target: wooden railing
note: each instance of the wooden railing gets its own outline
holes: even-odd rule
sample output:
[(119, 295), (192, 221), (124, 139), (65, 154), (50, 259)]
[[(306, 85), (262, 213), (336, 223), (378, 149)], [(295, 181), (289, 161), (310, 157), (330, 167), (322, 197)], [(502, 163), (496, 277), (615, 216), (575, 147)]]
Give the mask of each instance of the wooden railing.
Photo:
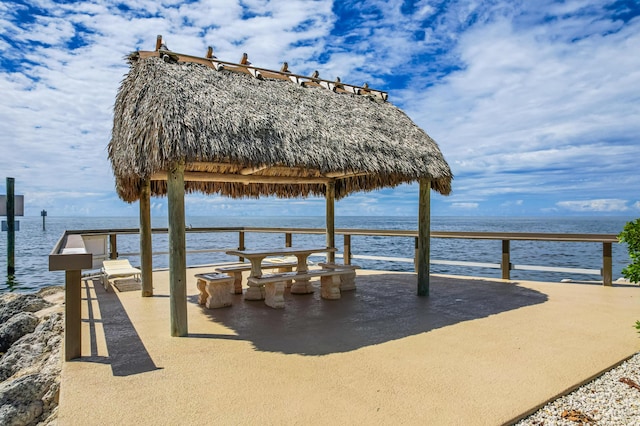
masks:
[[(602, 276), (603, 285), (612, 285), (612, 244), (618, 242), (616, 234), (579, 234), (531, 233), (473, 232), (431, 231), (431, 239), (497, 240), (502, 242), (501, 259), (500, 263), (435, 259), (431, 259), (432, 264), (501, 269), (501, 279), (510, 279), (512, 270), (521, 270), (555, 272), (570, 272)], [(511, 262), (511, 241), (567, 242), (584, 243), (598, 243), (602, 245), (602, 260), (600, 268), (592, 268), (556, 267), (540, 265), (516, 265)], [(277, 233), (285, 235), (285, 246), (292, 246), (292, 234), (324, 234), (325, 230), (321, 228), (251, 227), (208, 227), (204, 228), (188, 228), (186, 233), (238, 233), (237, 247), (216, 248), (186, 251), (189, 253), (207, 253), (222, 252), (232, 249), (245, 249), (245, 233)], [(361, 259), (400, 262), (414, 262), (414, 258), (364, 255), (352, 253), (351, 244), (352, 237), (365, 236), (374, 236), (408, 238), (413, 238), (417, 245), (417, 231), (411, 230), (344, 229), (338, 228), (335, 233), (344, 237), (343, 252), (336, 257), (343, 257), (344, 264), (350, 264), (352, 259)], [(103, 229), (97, 230), (67, 231), (70, 233), (87, 235), (94, 234), (109, 235), (110, 258), (139, 255), (139, 253), (118, 253), (117, 236), (121, 234), (139, 234), (139, 229)], [(168, 233), (167, 228), (152, 228), (152, 234)], [(154, 252), (154, 254), (166, 254), (169, 252)]]
[(81, 357), (81, 273), (83, 269), (90, 269), (92, 265), (92, 254), (87, 252), (81, 235), (73, 232), (65, 232), (58, 241), (49, 256), (49, 271), (65, 271), (65, 314), (64, 353), (65, 361)]
[[(431, 263), (464, 266), (501, 269), (503, 279), (510, 279), (510, 271), (516, 269), (541, 271), (572, 272), (602, 275), (603, 285), (612, 285), (612, 244), (618, 242), (616, 235), (610, 234), (572, 234), (526, 233), (464, 232), (431, 231), (431, 237), (435, 239), (498, 240), (502, 241), (502, 255), (500, 263), (489, 263), (470, 261), (456, 261), (431, 259)], [(139, 234), (139, 229), (100, 229), (96, 230), (78, 230), (66, 231), (53, 249), (49, 257), (49, 270), (64, 270), (66, 275), (65, 284), (65, 361), (80, 357), (81, 339), (81, 270), (92, 268), (92, 253), (88, 252), (81, 237), (85, 235), (102, 235), (109, 240), (108, 258), (114, 259), (123, 255), (139, 255), (139, 253), (118, 253), (118, 235)], [(602, 264), (600, 269), (585, 269), (527, 265), (515, 265), (511, 263), (510, 242), (519, 240), (555, 242), (597, 243), (602, 244)], [(283, 233), (285, 246), (292, 247), (292, 234), (325, 234), (325, 229), (312, 228), (224, 227), (226, 228), (188, 228), (186, 233), (238, 233), (237, 247), (191, 250), (186, 253), (203, 253), (222, 252), (232, 249), (245, 249), (245, 233)], [(371, 236), (414, 238), (417, 247), (417, 230), (336, 229), (334, 233), (344, 235), (342, 256), (345, 264), (351, 264), (352, 259), (367, 259), (400, 262), (414, 262), (414, 258), (407, 258), (353, 254), (351, 248), (352, 237)], [(168, 232), (167, 228), (153, 228), (152, 233), (160, 234)], [(153, 252), (158, 255), (163, 252)]]

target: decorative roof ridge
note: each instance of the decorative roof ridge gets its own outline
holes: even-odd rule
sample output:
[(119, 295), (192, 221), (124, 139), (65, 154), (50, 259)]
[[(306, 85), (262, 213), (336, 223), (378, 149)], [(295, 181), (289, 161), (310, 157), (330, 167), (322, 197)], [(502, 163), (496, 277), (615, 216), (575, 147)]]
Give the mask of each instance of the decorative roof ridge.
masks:
[(162, 40), (162, 36), (158, 34), (155, 51), (136, 51), (129, 56), (130, 60), (144, 59), (150, 57), (160, 57), (167, 63), (189, 62), (202, 64), (218, 71), (224, 70), (248, 74), (258, 79), (271, 79), (286, 80), (297, 84), (303, 87), (321, 87), (337, 93), (343, 93), (366, 96), (384, 101), (388, 100), (388, 93), (383, 91), (371, 89), (366, 82), (361, 86), (343, 83), (338, 76), (334, 81), (320, 78), (317, 70), (311, 77), (293, 73), (288, 70), (288, 65), (285, 61), (279, 71), (254, 66), (248, 61), (248, 56), (245, 52), (239, 63), (230, 62), (221, 60), (214, 56), (212, 47), (208, 47), (206, 57), (201, 57), (177, 53), (169, 50)]

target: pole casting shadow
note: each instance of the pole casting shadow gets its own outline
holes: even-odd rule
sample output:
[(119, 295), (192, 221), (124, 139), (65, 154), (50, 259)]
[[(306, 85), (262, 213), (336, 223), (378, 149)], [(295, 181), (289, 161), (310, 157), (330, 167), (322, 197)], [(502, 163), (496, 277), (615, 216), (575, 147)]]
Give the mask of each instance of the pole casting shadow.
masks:
[[(83, 358), (84, 361), (91, 360), (111, 364), (113, 376), (127, 376), (152, 371), (159, 369), (153, 361), (136, 331), (117, 295), (112, 292), (107, 292), (97, 280), (93, 280), (93, 284), (99, 305), (108, 354), (108, 358), (94, 357), (97, 351), (95, 331), (91, 332), (91, 349), (92, 357), (88, 359)], [(90, 322), (94, 319), (91, 308), (89, 314), (90, 329), (93, 329)], [(87, 280), (85, 285), (90, 285)], [(87, 298), (89, 292), (87, 287)]]

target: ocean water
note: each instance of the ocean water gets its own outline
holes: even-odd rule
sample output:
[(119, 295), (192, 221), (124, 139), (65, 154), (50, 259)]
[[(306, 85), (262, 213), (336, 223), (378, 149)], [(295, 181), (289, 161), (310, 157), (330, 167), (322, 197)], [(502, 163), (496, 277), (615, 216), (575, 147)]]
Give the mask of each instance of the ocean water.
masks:
[[(65, 230), (138, 228), (138, 217), (119, 217), (103, 218), (91, 217), (73, 218), (47, 217), (44, 230), (41, 217), (20, 217), (20, 230), (16, 232), (15, 253), (15, 276), (7, 276), (7, 232), (0, 233), (0, 293), (13, 291), (32, 292), (48, 285), (64, 285), (64, 271), (48, 272), (48, 255)], [(451, 231), (508, 232), (581, 233), (597, 233), (618, 234), (632, 217), (552, 217), (525, 218), (517, 217), (436, 217), (432, 219), (432, 230)], [(511, 263), (518, 265), (530, 265), (600, 269), (602, 260), (602, 245), (598, 243), (511, 241)], [(431, 259), (501, 263), (501, 241), (442, 239), (433, 238), (431, 245)], [(236, 227), (240, 226), (267, 227), (324, 228), (324, 217), (189, 217), (185, 222), (192, 227)], [(351, 254), (412, 258), (414, 251), (414, 238), (402, 237), (351, 236)], [(417, 219), (414, 217), (336, 217), (336, 228), (417, 230)], [(223, 233), (189, 233), (186, 238), (187, 250), (237, 248), (237, 232)], [(536, 280), (558, 282), (564, 279), (599, 281), (600, 276), (583, 274), (512, 270), (511, 279)], [(432, 264), (430, 272), (500, 278), (500, 269)], [(260, 233), (245, 233), (245, 247), (250, 248), (285, 246), (284, 234)], [(413, 271), (413, 263), (353, 259), (353, 263), (368, 269), (400, 271)], [(197, 253), (187, 255), (187, 265), (199, 265), (236, 260), (222, 253)], [(629, 262), (626, 246), (622, 244), (613, 244), (613, 279), (621, 278), (621, 271)], [(118, 235), (118, 253), (139, 253), (139, 235)], [(293, 234), (293, 245), (325, 246), (325, 236)], [(168, 239), (166, 234), (153, 234), (153, 247), (156, 252), (168, 252)], [(158, 254), (153, 257), (154, 268), (168, 267), (168, 254)], [(167, 217), (152, 218), (152, 227), (167, 227)], [(342, 235), (336, 235), (336, 245), (340, 254), (343, 244)], [(139, 265), (139, 256), (126, 255), (133, 265)]]

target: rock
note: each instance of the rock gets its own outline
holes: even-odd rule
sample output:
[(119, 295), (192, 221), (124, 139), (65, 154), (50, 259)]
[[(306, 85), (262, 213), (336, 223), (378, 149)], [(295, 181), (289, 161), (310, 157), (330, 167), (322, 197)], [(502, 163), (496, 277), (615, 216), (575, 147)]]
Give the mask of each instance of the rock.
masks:
[(34, 422), (43, 412), (43, 401), (41, 400), (43, 387), (43, 383), (41, 383), (41, 376), (37, 374), (30, 374), (32, 375), (23, 376), (14, 380), (0, 383), (0, 424), (7, 425), (27, 425)]
[[(55, 424), (60, 383), (62, 336), (64, 325), (64, 315), (61, 309), (55, 310), (54, 305), (35, 295), (11, 294), (0, 296), (0, 317), (8, 316), (9, 320), (0, 327), (0, 340), (4, 329), (6, 335), (15, 335), (31, 328), (35, 321), (32, 331), (15, 340), (0, 359), (0, 425), (18, 425)], [(60, 290), (46, 294), (47, 298)], [(19, 312), (23, 308), (27, 312)]]
[(37, 295), (33, 294), (26, 294), (8, 293), (0, 296), (0, 324), (4, 323), (11, 317), (21, 312), (36, 312), (53, 305)]
[(25, 335), (33, 332), (38, 324), (39, 320), (37, 316), (30, 312), (21, 312), (13, 316), (0, 326), (0, 353), (6, 352), (12, 344)]
[(40, 366), (55, 352), (59, 358), (60, 347), (62, 342), (63, 322), (63, 313), (58, 313), (42, 320), (35, 329), (34, 332), (24, 336), (13, 344), (0, 360), (0, 380), (6, 380), (12, 376), (18, 371)]

